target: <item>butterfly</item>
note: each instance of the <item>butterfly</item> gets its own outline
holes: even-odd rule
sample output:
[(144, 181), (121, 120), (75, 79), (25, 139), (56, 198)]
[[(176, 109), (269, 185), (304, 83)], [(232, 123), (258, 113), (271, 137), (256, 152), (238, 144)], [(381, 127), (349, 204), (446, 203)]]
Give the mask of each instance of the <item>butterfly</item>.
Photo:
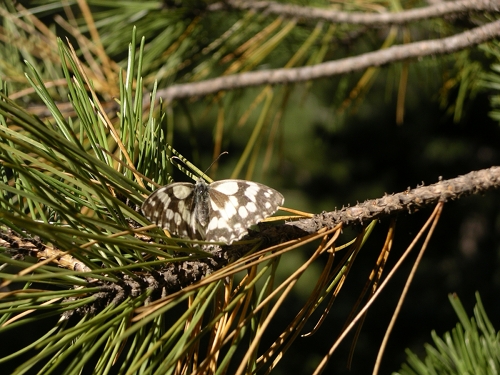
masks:
[(259, 183), (244, 180), (230, 179), (217, 181), (207, 184), (203, 178), (199, 178), (195, 184), (184, 182), (173, 183), (160, 188), (151, 194), (142, 204), (141, 209), (145, 217), (158, 226), (169, 231), (173, 235), (184, 238), (229, 244), (241, 238), (248, 233), (248, 228), (265, 218), (272, 215), (284, 201), (283, 195), (274, 189)]

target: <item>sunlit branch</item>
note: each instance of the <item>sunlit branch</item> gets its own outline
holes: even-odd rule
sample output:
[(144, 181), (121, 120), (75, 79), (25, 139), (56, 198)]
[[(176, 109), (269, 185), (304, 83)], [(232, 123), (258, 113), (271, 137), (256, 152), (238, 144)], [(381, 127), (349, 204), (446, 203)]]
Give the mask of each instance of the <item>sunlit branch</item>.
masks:
[(426, 208), (433, 207), (439, 202), (444, 202), (458, 199), (462, 197), (474, 194), (482, 194), (489, 190), (500, 188), (500, 167), (492, 167), (490, 168), (472, 172), (449, 180), (442, 180), (432, 185), (422, 186), (402, 192), (363, 202), (351, 207), (345, 207), (340, 210), (319, 214), (312, 218), (303, 219), (297, 222), (288, 224), (299, 228), (309, 233), (313, 233), (324, 227), (333, 227), (341, 223), (345, 226), (356, 224), (367, 224), (373, 220), (395, 215), (402, 212), (407, 212), (411, 213)]
[[(161, 97), (168, 102), (178, 99), (212, 94), (226, 90), (232, 90), (267, 84), (275, 85), (280, 84), (287, 84), (319, 79), (366, 69), (370, 67), (379, 66), (399, 61), (435, 55), (452, 53), (493, 39), (500, 36), (500, 20), (446, 38), (422, 41), (401, 45), (393, 46), (389, 48), (366, 53), (361, 55), (299, 68), (283, 68), (271, 70), (262, 70), (220, 77), (199, 82), (174, 85), (157, 92), (157, 99)], [(149, 95), (145, 95), (145, 102), (149, 102)]]
[(269, 1), (256, 1), (226, 0), (226, 1), (215, 3), (209, 6), (208, 10), (215, 11), (223, 9), (250, 10), (262, 13), (290, 18), (295, 18), (309, 20), (324, 21), (332, 23), (354, 24), (371, 26), (384, 25), (399, 25), (426, 19), (454, 15), (466, 14), (472, 12), (487, 11), (496, 12), (500, 11), (500, 7), (498, 1), (492, 0), (468, 0), (444, 2), (425, 7), (398, 12), (376, 13), (354, 12), (347, 12), (331, 9), (319, 8), (280, 3)]

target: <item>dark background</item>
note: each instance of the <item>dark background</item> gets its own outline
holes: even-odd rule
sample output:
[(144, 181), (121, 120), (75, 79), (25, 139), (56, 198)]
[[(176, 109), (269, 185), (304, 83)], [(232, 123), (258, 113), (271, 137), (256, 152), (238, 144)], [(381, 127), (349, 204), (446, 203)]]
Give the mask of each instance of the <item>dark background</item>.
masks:
[[(499, 164), (498, 140), (500, 135), (499, 125), (488, 117), (489, 104), (487, 95), (481, 95), (469, 101), (465, 118), (458, 123), (454, 122), (442, 107), (417, 87), (419, 92), (407, 108), (404, 125), (397, 125), (394, 120), (394, 103), (378, 101), (376, 88), (356, 114), (350, 117), (340, 132), (330, 132), (325, 124), (317, 123), (315, 127), (316, 133), (325, 149), (323, 171), (299, 185), (300, 190), (307, 193), (311, 202), (323, 198), (328, 202), (333, 195), (336, 207), (382, 196), (386, 193), (400, 192), (423, 183), (430, 184), (476, 170)], [(496, 190), (482, 196), (471, 196), (445, 205), (441, 219), (411, 286), (385, 353), (380, 373), (386, 374), (397, 370), (406, 357), (403, 349), (408, 347), (423, 358), (425, 341), (431, 343), (431, 329), (440, 335), (454, 328), (458, 320), (448, 300), (448, 294), (456, 292), (470, 316), (476, 302), (474, 292), (479, 292), (492, 323), (497, 329), (500, 325), (500, 307), (498, 300), (500, 290), (499, 247), (500, 222), (498, 212), (500, 197)], [(297, 345), (281, 365), (282, 373), (303, 367), (303, 373), (311, 373), (314, 360), (322, 357), (337, 336), (366, 281), (385, 239), (389, 220), (382, 220), (358, 257), (338, 300), (334, 303), (327, 320), (316, 335), (297, 340)], [(371, 374), (378, 349), (418, 250), (418, 245), (369, 312), (357, 344), (351, 371), (345, 369), (353, 334), (346, 340), (330, 360), (327, 373), (344, 374)], [(431, 208), (410, 215), (402, 213), (397, 219), (395, 242), (386, 269), (385, 275), (412, 240), (432, 212)], [(339, 163), (339, 159), (349, 165), (349, 172), (341, 178), (326, 176), (329, 163)], [(305, 156), (300, 162), (306, 164), (310, 161)], [(368, 111), (370, 116), (363, 116), (363, 111)], [(304, 368), (304, 362), (310, 365), (310, 369)]]

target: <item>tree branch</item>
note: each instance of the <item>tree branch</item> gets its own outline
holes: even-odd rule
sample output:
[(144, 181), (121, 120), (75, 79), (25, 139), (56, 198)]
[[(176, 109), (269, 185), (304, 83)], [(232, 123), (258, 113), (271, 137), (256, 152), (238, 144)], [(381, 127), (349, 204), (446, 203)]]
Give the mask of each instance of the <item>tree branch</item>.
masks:
[[(453, 36), (441, 39), (416, 42), (367, 53), (361, 55), (299, 68), (284, 68), (272, 70), (264, 70), (226, 76), (198, 82), (174, 85), (157, 92), (157, 98), (161, 97), (168, 102), (178, 99), (213, 94), (220, 91), (237, 89), (267, 84), (285, 84), (301, 82), (344, 74), (390, 63), (400, 61), (433, 55), (450, 53), (485, 42), (500, 36), (500, 20), (498, 20)], [(145, 102), (150, 101), (145, 96)]]
[[(332, 228), (341, 222), (344, 226), (360, 224), (365, 225), (375, 219), (396, 215), (402, 212), (414, 212), (424, 208), (433, 206), (440, 201), (449, 201), (473, 194), (482, 194), (490, 190), (500, 187), (500, 166), (476, 171), (448, 180), (444, 180), (429, 186), (422, 186), (399, 193), (372, 200), (368, 200), (353, 207), (347, 207), (331, 212), (324, 212), (313, 217), (276, 226), (271, 226), (259, 232), (251, 232), (250, 237), (264, 239), (263, 248), (314, 233), (323, 228)], [(119, 283), (112, 283), (104, 281), (97, 281), (93, 284), (101, 286), (101, 292), (96, 295), (96, 302), (82, 307), (77, 310), (77, 314), (87, 314), (99, 311), (110, 303), (118, 303), (125, 299), (133, 291), (138, 295), (149, 289), (152, 293), (150, 300), (154, 300), (163, 295), (173, 293), (200, 280), (205, 276), (227, 265), (229, 259), (234, 258), (249, 251), (255, 245), (234, 245), (220, 247), (214, 246), (213, 257), (198, 260), (168, 263), (159, 270), (143, 273), (132, 279), (126, 274)], [(68, 317), (74, 312), (68, 312)]]
[(308, 7), (288, 4), (284, 4), (268, 1), (255, 1), (228, 0), (208, 6), (208, 10), (213, 11), (224, 9), (247, 10), (252, 10), (260, 13), (277, 15), (283, 17), (322, 21), (333, 23), (343, 23), (372, 26), (385, 25), (399, 25), (430, 18), (435, 18), (453, 14), (467, 13), (473, 11), (489, 11), (496, 12), (500, 11), (500, 3), (496, 0), (474, 0), (448, 1), (422, 8), (407, 10), (395, 13), (374, 13), (346, 12), (328, 9)]
[[(331, 212), (324, 212), (313, 217), (276, 226), (270, 226), (258, 232), (251, 231), (250, 237), (264, 240), (263, 248), (314, 233), (323, 228), (332, 228), (341, 223), (345, 226), (361, 224), (366, 225), (373, 220), (396, 215), (402, 212), (413, 212), (436, 204), (441, 201), (449, 201), (473, 194), (482, 194), (490, 190), (500, 187), (500, 166), (473, 172), (448, 180), (443, 180), (428, 186), (422, 186), (399, 193), (385, 196), (378, 199), (369, 200), (352, 207), (347, 207)], [(137, 296), (149, 290), (152, 294), (148, 300), (152, 301), (179, 290), (198, 281), (208, 274), (212, 273), (228, 264), (230, 260), (240, 256), (252, 248), (254, 245), (211, 246), (213, 257), (189, 261), (170, 262), (158, 269), (139, 273), (134, 278), (124, 274), (118, 283), (94, 279), (92, 285), (100, 287), (100, 292), (96, 293), (94, 302), (77, 309), (76, 314), (94, 314), (110, 303), (118, 304), (129, 296)], [(44, 246), (36, 241), (20, 237), (11, 231), (0, 235), (0, 244), (9, 249), (14, 256), (25, 251), (44, 251)], [(63, 264), (57, 261), (62, 266), (72, 269), (76, 269), (74, 265)], [(75, 311), (69, 311), (65, 316), (70, 317)], [(41, 254), (36, 257), (45, 258), (49, 256)], [(53, 249), (51, 254), (59, 250)], [(89, 269), (77, 269), (85, 271)]]
[(414, 212), (426, 207), (434, 206), (440, 201), (445, 201), (455, 200), (461, 197), (476, 194), (482, 194), (488, 191), (500, 187), (500, 167), (491, 167), (491, 168), (472, 172), (449, 180), (443, 180), (428, 186), (422, 186), (399, 193), (385, 196), (379, 199), (369, 200), (352, 207), (345, 207), (340, 210), (331, 212), (324, 212), (309, 219), (303, 219), (296, 222), (286, 223), (308, 233), (314, 233), (324, 227), (332, 228), (341, 222), (345, 226), (353, 224), (367, 224), (373, 220), (388, 216), (393, 216), (401, 212)]

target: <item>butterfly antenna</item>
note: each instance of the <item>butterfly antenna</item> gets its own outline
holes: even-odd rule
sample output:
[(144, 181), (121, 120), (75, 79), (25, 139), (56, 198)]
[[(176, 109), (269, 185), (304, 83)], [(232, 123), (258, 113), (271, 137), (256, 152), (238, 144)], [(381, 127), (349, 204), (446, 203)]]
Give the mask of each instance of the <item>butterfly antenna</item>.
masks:
[[(181, 165), (183, 164), (187, 167), (191, 169), (194, 167), (187, 159), (176, 156), (172, 156), (169, 161), (183, 173), (194, 180), (195, 179), (196, 179), (195, 175), (183, 166)], [(174, 160), (178, 160), (175, 163)]]
[[(170, 162), (182, 172), (194, 180), (198, 179), (191, 171), (195, 172), (199, 176), (201, 176), (201, 178), (206, 177), (205, 179), (209, 180), (209, 182), (212, 182), (210, 178), (205, 173), (212, 167), (214, 163), (218, 161), (221, 156), (229, 153), (226, 151), (220, 153), (218, 157), (213, 161), (207, 169), (203, 172), (200, 170), (171, 146), (167, 144), (167, 146), (175, 155), (169, 158)], [(182, 166), (181, 163), (185, 165), (188, 169)]]
[(206, 173), (219, 159), (222, 155), (229, 154), (227, 153), (229, 152), (225, 151), (219, 154), (215, 160), (213, 160), (209, 167), (205, 170), (201, 176), (203, 179), (203, 176), (207, 176)]
[(186, 158), (175, 149), (169, 144), (167, 142), (167, 148), (175, 155), (171, 157), (170, 156), (169, 161), (182, 172), (194, 180), (196, 180), (196, 176), (178, 163), (173, 161), (175, 159), (181, 162), (190, 170), (194, 172), (198, 175), (202, 172)]

